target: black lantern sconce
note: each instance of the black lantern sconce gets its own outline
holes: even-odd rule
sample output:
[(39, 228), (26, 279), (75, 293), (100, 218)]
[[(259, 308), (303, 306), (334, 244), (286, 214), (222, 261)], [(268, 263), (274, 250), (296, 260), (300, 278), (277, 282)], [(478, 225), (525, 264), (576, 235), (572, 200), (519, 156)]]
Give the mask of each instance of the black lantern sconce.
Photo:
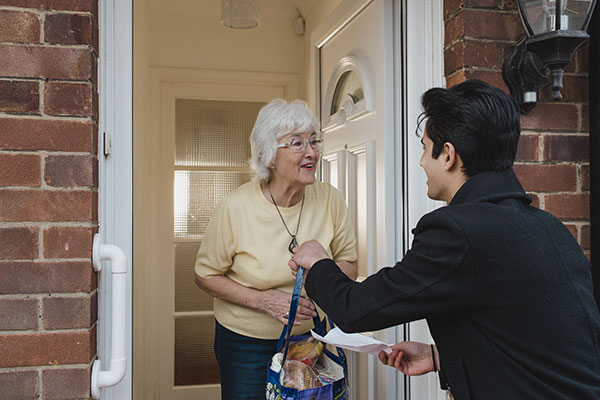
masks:
[[(536, 106), (538, 88), (551, 85), (553, 91), (553, 100), (563, 99), (561, 94), (563, 71), (565, 66), (570, 63), (573, 54), (589, 37), (586, 30), (594, 8), (596, 0), (518, 0), (519, 13), (527, 34), (522, 36), (512, 48), (503, 65), (503, 77), (512, 95), (519, 103), (522, 113), (526, 113)], [(547, 77), (547, 70), (550, 70), (550, 78)]]

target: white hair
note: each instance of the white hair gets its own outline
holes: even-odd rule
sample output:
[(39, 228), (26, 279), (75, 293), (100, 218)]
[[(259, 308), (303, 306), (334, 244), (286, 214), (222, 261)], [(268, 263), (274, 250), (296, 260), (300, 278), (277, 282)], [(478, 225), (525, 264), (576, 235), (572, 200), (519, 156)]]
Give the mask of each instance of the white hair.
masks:
[(314, 130), (319, 135), (319, 130), (317, 120), (309, 108), (306, 102), (299, 100), (295, 100), (289, 103), (282, 99), (273, 99), (260, 110), (250, 137), (252, 153), (250, 163), (255, 175), (253, 179), (261, 181), (269, 181), (271, 172), (270, 173), (269, 166), (275, 158), (278, 144), (278, 139), (290, 133), (302, 133)]

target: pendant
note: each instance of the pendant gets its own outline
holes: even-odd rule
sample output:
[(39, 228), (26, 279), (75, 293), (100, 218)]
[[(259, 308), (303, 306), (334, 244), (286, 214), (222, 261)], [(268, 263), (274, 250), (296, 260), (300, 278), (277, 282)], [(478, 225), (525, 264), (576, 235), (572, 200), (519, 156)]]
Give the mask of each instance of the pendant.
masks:
[(296, 235), (292, 236), (292, 239), (288, 247), (289, 252), (293, 254), (293, 249), (299, 246), (296, 240)]

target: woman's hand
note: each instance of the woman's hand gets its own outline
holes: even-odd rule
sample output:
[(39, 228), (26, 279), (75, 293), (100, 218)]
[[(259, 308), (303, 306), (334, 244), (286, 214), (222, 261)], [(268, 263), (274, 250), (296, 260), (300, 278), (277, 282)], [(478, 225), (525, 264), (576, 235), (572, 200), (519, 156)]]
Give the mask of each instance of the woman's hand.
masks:
[(401, 342), (392, 346), (393, 352), (389, 355), (382, 351), (379, 354), (379, 360), (385, 365), (394, 367), (406, 375), (412, 376), (419, 375), (434, 371), (434, 366), (432, 356), (438, 356), (432, 353), (432, 345), (416, 342)]
[[(271, 289), (262, 292), (261, 311), (269, 315), (276, 320), (286, 325), (288, 324), (288, 316), (291, 300), (291, 294), (277, 290)], [(301, 325), (301, 320), (309, 320), (317, 314), (313, 305), (310, 301), (302, 297), (299, 298), (298, 308), (295, 319), (294, 326)]]

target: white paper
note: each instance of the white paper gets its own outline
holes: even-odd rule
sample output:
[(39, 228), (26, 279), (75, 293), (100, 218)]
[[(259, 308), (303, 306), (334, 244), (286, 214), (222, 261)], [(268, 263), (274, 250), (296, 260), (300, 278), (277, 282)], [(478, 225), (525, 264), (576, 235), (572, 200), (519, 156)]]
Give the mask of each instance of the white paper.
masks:
[(311, 330), (311, 333), (314, 338), (323, 342), (329, 344), (345, 349), (358, 352), (372, 354), (377, 354), (381, 351), (385, 351), (388, 355), (392, 352), (392, 348), (387, 344), (378, 340), (360, 333), (353, 333), (349, 334), (342, 331), (337, 327), (329, 331), (324, 337), (323, 337)]

